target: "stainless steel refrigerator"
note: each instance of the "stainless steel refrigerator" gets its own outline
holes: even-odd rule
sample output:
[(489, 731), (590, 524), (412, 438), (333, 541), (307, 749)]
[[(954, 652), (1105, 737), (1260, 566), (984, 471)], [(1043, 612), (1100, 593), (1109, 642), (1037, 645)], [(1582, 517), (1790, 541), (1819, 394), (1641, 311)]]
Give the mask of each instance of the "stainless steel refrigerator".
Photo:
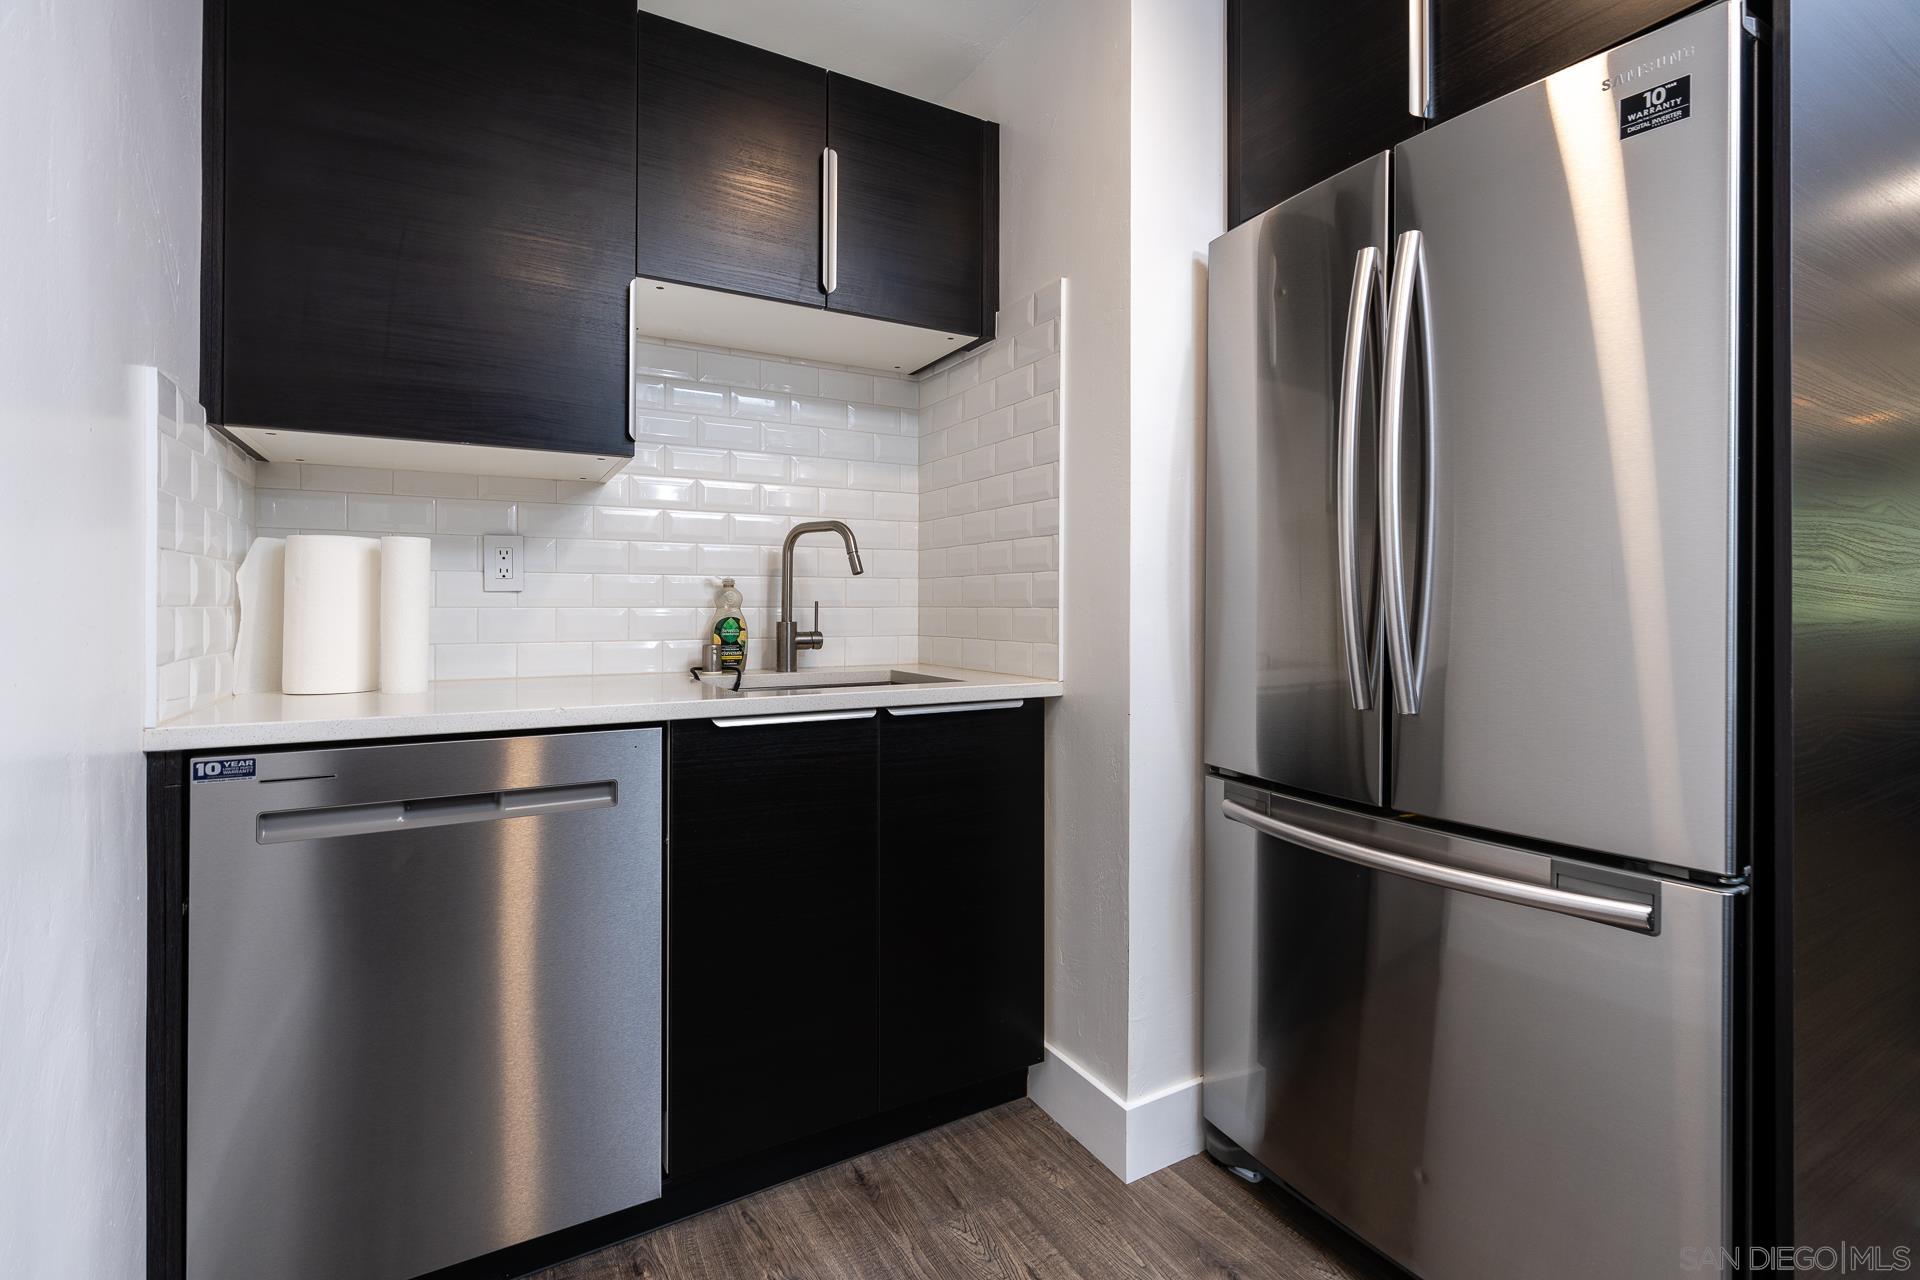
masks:
[(1204, 1112), (1218, 1154), (1279, 1180), (1425, 1280), (1675, 1275), (1685, 1255), (1732, 1243), (1735, 1211), (1735, 950), (1743, 923), (1741, 777), (1749, 341), (1745, 334), (1750, 45), (1739, 7), (1721, 3), (1431, 129), (1247, 221), (1212, 244), (1209, 267)]

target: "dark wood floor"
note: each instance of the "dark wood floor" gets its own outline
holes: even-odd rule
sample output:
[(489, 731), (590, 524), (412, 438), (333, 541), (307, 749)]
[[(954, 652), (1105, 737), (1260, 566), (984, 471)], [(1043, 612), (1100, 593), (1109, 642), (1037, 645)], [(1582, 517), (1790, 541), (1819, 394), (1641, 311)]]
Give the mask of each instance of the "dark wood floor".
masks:
[(1200, 1155), (1126, 1186), (1031, 1103), (1023, 1100), (984, 1112), (544, 1272), (536, 1280), (863, 1280), (910, 1278), (921, 1280), (1100, 1280), (1119, 1276), (1183, 1280), (1194, 1277), (1247, 1280), (1393, 1280), (1399, 1274), (1276, 1190), (1245, 1185)]

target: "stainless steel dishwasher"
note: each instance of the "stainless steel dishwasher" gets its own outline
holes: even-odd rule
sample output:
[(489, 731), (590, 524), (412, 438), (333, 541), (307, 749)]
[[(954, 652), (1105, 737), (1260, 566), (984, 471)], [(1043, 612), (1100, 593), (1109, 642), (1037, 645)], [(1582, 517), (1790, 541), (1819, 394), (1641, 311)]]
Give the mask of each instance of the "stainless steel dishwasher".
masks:
[(192, 1280), (238, 1277), (409, 1277), (658, 1197), (662, 1171), (662, 733), (647, 729), (202, 757), (189, 762), (186, 1269)]

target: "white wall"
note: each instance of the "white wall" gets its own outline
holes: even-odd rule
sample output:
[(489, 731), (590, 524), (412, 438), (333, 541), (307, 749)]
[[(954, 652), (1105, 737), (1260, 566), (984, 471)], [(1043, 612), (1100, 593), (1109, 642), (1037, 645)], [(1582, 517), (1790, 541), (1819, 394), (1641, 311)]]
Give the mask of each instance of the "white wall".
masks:
[(1225, 227), (1225, 38), (1222, 0), (1132, 0), (1132, 277), (1130, 611), (1129, 899), (1130, 1011), (1127, 1096), (1146, 1096), (1196, 1079), (1199, 1074), (1199, 897), (1201, 854), (1201, 651), (1205, 385), (1205, 248)]
[(1014, 297), (1057, 274), (1071, 279), (1075, 335), (1066, 356), (1062, 488), (1062, 662), (1069, 693), (1049, 715), (1049, 887), (1048, 1060), (1031, 1082), (1033, 1095), (1116, 1171), (1132, 1178), (1197, 1149), (1198, 1000), (1200, 491), (1204, 380), (1204, 250), (1224, 226), (1223, 12), (1220, 0), (1044, 0), (947, 102), (1001, 123), (1001, 294)]
[(945, 104), (1001, 123), (1001, 296), (1019, 297), (1062, 275), (1071, 282), (1074, 335), (1063, 364), (1062, 418), (1072, 424), (1061, 457), (1061, 659), (1070, 693), (1048, 712), (1049, 837), (1047, 1038), (1104, 1082), (1125, 1084), (1128, 1040), (1127, 831), (1128, 651), (1128, 560), (1129, 172), (1129, 14), (1117, 0), (1044, 0)]
[[(7, 443), (0, 508), (28, 539), (3, 560), (6, 613), (0, 624), (0, 1167), (0, 1234), (10, 1275), (133, 1277), (144, 1272), (144, 791), (139, 746), (145, 667), (146, 446), (134, 408), (131, 364), (158, 365), (195, 384), (198, 351), (200, 15), (198, 0), (42, 0), (8, 5), (0, 29), (0, 435)], [(85, 566), (89, 590), (72, 591), (74, 566)]]

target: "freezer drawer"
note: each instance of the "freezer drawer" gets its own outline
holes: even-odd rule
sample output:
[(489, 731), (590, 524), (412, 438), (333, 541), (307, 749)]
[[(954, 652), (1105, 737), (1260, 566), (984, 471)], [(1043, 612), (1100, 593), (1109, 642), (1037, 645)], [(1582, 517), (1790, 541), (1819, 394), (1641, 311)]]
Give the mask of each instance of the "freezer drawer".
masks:
[(1382, 802), (1375, 515), (1375, 389), (1388, 204), (1388, 157), (1380, 154), (1321, 183), (1213, 241), (1209, 256), (1205, 693), (1205, 759), (1211, 766), (1362, 804)]
[[(1738, 894), (1612, 872), (1354, 815), (1209, 778), (1205, 891), (1204, 1116), (1275, 1176), (1425, 1280), (1493, 1280), (1547, 1275), (1598, 1280), (1676, 1274), (1682, 1251), (1730, 1241), (1731, 940)], [(1261, 829), (1300, 831), (1297, 841)]]
[(662, 733), (649, 729), (261, 754), (214, 769), (197, 760), (189, 787), (186, 1272), (191, 1279), (413, 1276), (658, 1197), (661, 1187)]

